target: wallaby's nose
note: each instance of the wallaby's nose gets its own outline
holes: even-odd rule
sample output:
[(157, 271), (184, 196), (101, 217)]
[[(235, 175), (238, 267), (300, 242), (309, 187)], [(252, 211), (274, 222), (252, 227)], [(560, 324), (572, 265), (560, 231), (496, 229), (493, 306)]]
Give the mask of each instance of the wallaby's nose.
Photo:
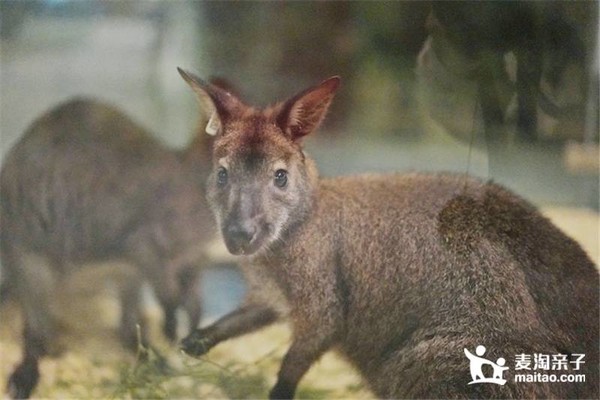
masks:
[(256, 225), (252, 223), (232, 223), (227, 226), (225, 230), (225, 237), (227, 246), (231, 252), (235, 254), (244, 252), (255, 236), (257, 231)]

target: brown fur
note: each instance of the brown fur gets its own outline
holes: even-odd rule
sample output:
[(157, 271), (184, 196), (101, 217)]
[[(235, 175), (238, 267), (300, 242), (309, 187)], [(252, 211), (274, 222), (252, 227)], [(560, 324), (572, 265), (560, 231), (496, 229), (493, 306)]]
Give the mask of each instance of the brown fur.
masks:
[[(338, 81), (333, 78), (266, 112), (247, 109), (236, 99), (226, 98), (218, 89), (187, 73), (181, 72), (201, 98), (214, 102), (222, 127), (214, 145), (213, 173), (208, 180), (208, 197), (229, 250), (241, 258), (251, 289), (243, 307), (206, 328), (198, 330), (183, 341), (183, 349), (191, 355), (201, 355), (219, 342), (259, 328), (287, 315), (293, 330), (293, 342), (284, 359), (271, 398), (291, 398), (301, 377), (324, 352), (335, 348), (359, 370), (375, 394), (383, 398), (598, 398), (599, 276), (593, 264), (580, 247), (539, 214), (533, 206), (498, 185), (447, 174), (370, 175), (319, 180), (314, 164), (302, 151), (299, 139), (317, 128), (333, 96)], [(489, 359), (507, 358), (509, 367), (517, 354), (558, 354), (585, 353), (586, 383), (514, 383), (512, 369), (505, 373), (506, 386), (488, 384), (470, 385), (469, 363), (462, 350), (473, 352), (478, 345), (486, 345)], [(287, 170), (287, 184), (282, 188), (276, 186), (276, 170)], [(218, 182), (226, 169), (226, 185)]]
[(175, 310), (181, 305), (187, 310), (193, 328), (199, 323), (200, 315), (198, 265), (202, 257), (202, 245), (213, 235), (213, 219), (205, 202), (204, 187), (207, 157), (200, 154), (207, 141), (196, 139), (187, 151), (180, 153), (168, 149), (115, 108), (91, 100), (77, 99), (60, 105), (38, 119), (8, 154), (1, 172), (1, 248), (2, 264), (7, 276), (6, 283), (16, 294), (23, 308), (25, 318), (24, 361), (10, 378), (9, 389), (14, 397), (27, 397), (37, 382), (37, 359), (46, 353), (56, 330), (49, 306), (53, 293), (61, 287), (61, 280), (69, 276), (75, 267), (91, 262), (123, 261), (134, 266), (139, 275), (121, 283), (121, 337), (129, 347), (135, 348), (137, 341), (136, 324), (141, 322), (138, 309), (140, 289), (144, 279), (150, 282), (165, 312), (164, 331), (171, 340), (176, 338)]

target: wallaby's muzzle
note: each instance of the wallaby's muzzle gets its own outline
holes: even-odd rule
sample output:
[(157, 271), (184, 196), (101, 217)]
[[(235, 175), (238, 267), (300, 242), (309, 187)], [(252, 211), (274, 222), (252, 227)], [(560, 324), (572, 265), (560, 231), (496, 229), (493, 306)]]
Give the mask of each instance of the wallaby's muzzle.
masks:
[(222, 228), (222, 234), (228, 251), (234, 255), (250, 255), (256, 252), (263, 244), (269, 230), (269, 226), (258, 217), (250, 218), (241, 218), (232, 214), (226, 221)]
[(257, 235), (258, 230), (256, 224), (250, 222), (238, 221), (234, 221), (223, 228), (223, 234), (227, 248), (231, 253), (236, 255), (241, 254), (247, 254), (252, 247), (253, 242)]
[(261, 204), (262, 194), (259, 186), (255, 186), (244, 184), (237, 188), (231, 188), (229, 195), (231, 201), (231, 207), (223, 211), (223, 217), (221, 227), (224, 240), (228, 251), (234, 255), (250, 255), (256, 252), (264, 243), (270, 231), (270, 225)]

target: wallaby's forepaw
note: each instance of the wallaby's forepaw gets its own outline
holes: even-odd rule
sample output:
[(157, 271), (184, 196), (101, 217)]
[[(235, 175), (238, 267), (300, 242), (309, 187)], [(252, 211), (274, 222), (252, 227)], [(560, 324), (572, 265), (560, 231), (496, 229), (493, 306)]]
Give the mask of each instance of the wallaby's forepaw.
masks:
[(282, 400), (293, 399), (295, 391), (295, 387), (294, 387), (285, 381), (279, 379), (276, 384), (271, 391), (269, 395), (269, 399), (274, 400)]
[(7, 386), (7, 390), (9, 398), (16, 399), (22, 399), (29, 398), (39, 379), (39, 373), (37, 361), (27, 362), (29, 361), (25, 361), (18, 366), (10, 377)]
[(180, 348), (187, 354), (191, 356), (198, 357), (207, 353), (214, 345), (214, 341), (209, 334), (206, 329), (197, 329), (181, 341)]

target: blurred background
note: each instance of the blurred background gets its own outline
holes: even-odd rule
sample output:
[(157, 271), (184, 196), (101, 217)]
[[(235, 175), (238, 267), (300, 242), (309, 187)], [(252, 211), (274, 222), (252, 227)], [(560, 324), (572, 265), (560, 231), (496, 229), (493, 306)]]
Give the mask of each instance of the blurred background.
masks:
[[(177, 65), (196, 72), (200, 77), (225, 77), (248, 104), (264, 105), (281, 100), (332, 75), (341, 75), (343, 83), (323, 129), (308, 144), (324, 175), (380, 170), (452, 170), (493, 178), (538, 204), (582, 206), (598, 209), (597, 153), (589, 153), (598, 142), (598, 2), (538, 2), (530, 4), (417, 2), (233, 2), (157, 1), (6, 1), (1, 1), (0, 120), (2, 156), (37, 116), (75, 94), (96, 97), (117, 105), (171, 146), (181, 147), (191, 140), (198, 116), (194, 96), (176, 72)], [(539, 95), (528, 119), (537, 121), (534, 133), (518, 134), (517, 65), (537, 64), (543, 69), (540, 78), (526, 79)], [(497, 96), (501, 128), (485, 125), (480, 86)]]
[[(179, 1), (0, 1), (0, 126), (2, 158), (33, 120), (70, 96), (86, 95), (115, 104), (170, 146), (182, 148), (193, 138), (199, 116), (194, 95), (175, 70), (178, 65), (204, 78), (224, 77), (247, 104), (266, 105), (285, 98), (332, 75), (340, 75), (343, 82), (325, 124), (306, 144), (323, 174), (327, 176), (372, 171), (445, 170), (496, 180), (536, 204), (569, 234), (579, 240), (598, 263), (598, 2), (213, 2)], [(204, 295), (210, 319), (236, 306), (244, 287), (235, 273), (219, 267), (209, 272)]]
[(33, 120), (58, 103), (78, 94), (95, 97), (117, 105), (170, 146), (182, 147), (192, 140), (198, 117), (195, 97), (176, 72), (177, 65), (196, 72), (200, 77), (224, 77), (248, 104), (265, 105), (281, 100), (332, 75), (341, 75), (343, 83), (323, 128), (306, 143), (324, 176), (369, 171), (448, 170), (494, 179), (537, 204), (598, 210), (598, 2), (541, 2), (517, 4), (498, 2), (267, 2), (129, 1), (1, 1), (1, 6), (0, 112), (1, 156), (5, 154)]

